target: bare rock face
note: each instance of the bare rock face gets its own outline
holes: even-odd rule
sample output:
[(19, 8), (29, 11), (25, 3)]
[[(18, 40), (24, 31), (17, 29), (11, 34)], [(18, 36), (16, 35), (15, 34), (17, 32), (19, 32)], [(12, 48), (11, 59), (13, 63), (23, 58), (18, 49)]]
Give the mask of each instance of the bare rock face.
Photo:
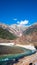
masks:
[(37, 45), (37, 24), (35, 24), (29, 27), (29, 28), (24, 31), (24, 35), (26, 39), (27, 42), (32, 43), (35, 45)]
[(32, 44), (36, 46), (37, 46), (37, 24), (35, 24), (29, 27), (24, 31), (22, 36), (16, 40), (16, 43), (23, 44)]

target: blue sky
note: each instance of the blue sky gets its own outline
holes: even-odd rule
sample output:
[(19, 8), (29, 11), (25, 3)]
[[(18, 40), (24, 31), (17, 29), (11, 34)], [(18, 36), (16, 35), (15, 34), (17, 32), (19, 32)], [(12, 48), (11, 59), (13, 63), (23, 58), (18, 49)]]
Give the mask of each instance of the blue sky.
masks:
[(0, 22), (11, 25), (12, 24), (21, 24), (30, 25), (36, 22), (37, 22), (37, 0), (0, 0)]

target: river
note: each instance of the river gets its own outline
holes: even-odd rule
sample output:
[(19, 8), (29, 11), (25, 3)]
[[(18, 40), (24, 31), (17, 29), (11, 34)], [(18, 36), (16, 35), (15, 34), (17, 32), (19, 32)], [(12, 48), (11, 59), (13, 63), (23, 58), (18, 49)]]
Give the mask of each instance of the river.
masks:
[[(3, 44), (2, 46), (0, 45), (0, 65), (7, 65), (10, 64), (11, 65), (10, 63), (12, 63), (13, 64), (15, 61), (18, 61), (18, 59), (19, 59), (25, 56), (28, 56), (28, 55), (34, 54), (36, 51), (33, 50), (33, 51), (22, 47), (17, 47), (17, 46), (4, 46)], [(4, 53), (1, 52), (3, 51)], [(19, 51), (18, 53), (17, 51)], [(15, 49), (17, 49), (15, 50)], [(7, 52), (7, 51), (9, 51)], [(12, 50), (12, 51), (11, 51)], [(14, 51), (13, 51), (14, 50)], [(17, 51), (16, 50), (17, 50)], [(22, 51), (22, 52), (21, 52)]]

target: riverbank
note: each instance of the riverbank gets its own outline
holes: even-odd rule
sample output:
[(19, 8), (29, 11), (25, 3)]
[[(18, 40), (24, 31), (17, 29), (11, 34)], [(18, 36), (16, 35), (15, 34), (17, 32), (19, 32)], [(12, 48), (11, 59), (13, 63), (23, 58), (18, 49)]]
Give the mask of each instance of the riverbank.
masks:
[(36, 51), (36, 47), (35, 49), (34, 45), (29, 44), (31, 45), (23, 45), (12, 43), (0, 43), (0, 45), (11, 46), (16, 46), (21, 47), (32, 50)]
[(22, 47), (28, 49), (36, 51), (36, 49), (33, 45), (29, 44), (31, 45), (24, 45), (16, 44), (16, 46)]
[(28, 56), (25, 57), (19, 60), (19, 62), (13, 65), (30, 65), (28, 64), (32, 63), (32, 65), (35, 65), (33, 64), (37, 65), (37, 51), (35, 54)]

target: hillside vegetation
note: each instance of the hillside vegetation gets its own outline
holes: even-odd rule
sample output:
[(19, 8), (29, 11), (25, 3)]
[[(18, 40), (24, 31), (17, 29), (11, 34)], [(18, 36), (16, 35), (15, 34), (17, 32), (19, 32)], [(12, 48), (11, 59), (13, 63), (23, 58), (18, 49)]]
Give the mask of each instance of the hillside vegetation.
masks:
[(7, 39), (13, 39), (11, 40), (18, 38), (13, 34), (11, 33), (7, 30), (0, 27), (0, 38)]
[(36, 33), (37, 31), (37, 24), (35, 25), (33, 25), (27, 29), (26, 30), (26, 31), (22, 32), (26, 35), (30, 35), (28, 34)]

